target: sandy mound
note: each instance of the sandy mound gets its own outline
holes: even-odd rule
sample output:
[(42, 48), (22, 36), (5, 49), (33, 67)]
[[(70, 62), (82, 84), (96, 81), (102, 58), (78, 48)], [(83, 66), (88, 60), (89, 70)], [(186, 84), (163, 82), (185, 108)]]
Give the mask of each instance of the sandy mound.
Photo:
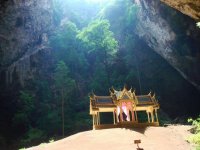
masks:
[(190, 126), (177, 125), (179, 126), (157, 127), (149, 127), (145, 129), (136, 129), (132, 130), (128, 129), (119, 129), (121, 128), (114, 129), (96, 130), (83, 132), (79, 133), (58, 141), (51, 143), (47, 144), (43, 144), (35, 147), (30, 148), (27, 150), (132, 150), (136, 149), (136, 145), (134, 143), (134, 139), (141, 139), (140, 147), (146, 150), (188, 150), (193, 149), (191, 145), (185, 141), (190, 134), (188, 130), (192, 127)]

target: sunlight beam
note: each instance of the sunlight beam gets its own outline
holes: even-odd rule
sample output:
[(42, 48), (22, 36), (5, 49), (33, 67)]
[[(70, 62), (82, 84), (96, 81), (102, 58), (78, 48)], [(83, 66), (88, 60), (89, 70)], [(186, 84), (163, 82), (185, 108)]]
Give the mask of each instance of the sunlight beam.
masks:
[(101, 3), (105, 0), (85, 0), (89, 3)]

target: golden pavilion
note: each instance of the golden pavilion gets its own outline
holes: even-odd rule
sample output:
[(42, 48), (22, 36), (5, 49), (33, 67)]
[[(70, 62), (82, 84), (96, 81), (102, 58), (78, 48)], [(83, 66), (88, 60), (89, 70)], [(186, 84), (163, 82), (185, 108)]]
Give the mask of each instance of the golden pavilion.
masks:
[[(98, 96), (93, 93), (90, 94), (90, 115), (92, 115), (93, 119), (93, 129), (111, 128), (118, 127), (129, 127), (127, 128), (136, 127), (157, 126), (159, 126), (158, 116), (157, 111), (160, 107), (158, 102), (155, 97), (155, 94), (150, 93), (146, 95), (136, 95), (134, 90), (132, 88), (128, 90), (125, 86), (123, 89), (118, 91), (113, 88), (110, 89), (110, 95), (108, 96)], [(101, 122), (100, 113), (110, 112), (113, 113), (113, 124), (101, 124)], [(140, 122), (138, 118), (138, 113), (140, 112), (145, 112), (147, 118), (148, 118), (146, 122)]]

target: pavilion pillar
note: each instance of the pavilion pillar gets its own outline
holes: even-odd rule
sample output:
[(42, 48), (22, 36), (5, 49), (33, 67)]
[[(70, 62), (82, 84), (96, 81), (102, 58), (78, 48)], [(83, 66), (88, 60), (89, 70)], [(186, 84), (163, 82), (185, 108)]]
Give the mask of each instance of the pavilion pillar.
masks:
[(95, 113), (94, 118), (94, 125), (97, 125), (97, 119), (95, 118), (97, 118)]
[(123, 119), (122, 110), (123, 112), (122, 108), (122, 104), (120, 102), (120, 121), (123, 122)]
[(119, 118), (118, 113), (118, 108), (117, 106), (116, 113), (116, 117), (118, 123), (119, 121), (119, 119), (118, 116)]
[(130, 121), (130, 118), (129, 109), (127, 109), (127, 121)]
[(113, 123), (116, 124), (115, 117), (115, 112), (113, 110)]
[(135, 121), (135, 111), (131, 110), (132, 116), (132, 121)]
[(135, 109), (134, 113), (135, 111), (135, 121), (137, 121), (138, 123), (137, 112)]
[(133, 110), (133, 106), (131, 110), (132, 117), (132, 121), (136, 122), (134, 121), (136, 121), (135, 118), (135, 110)]
[(95, 129), (94, 122), (94, 114), (92, 115), (93, 117), (93, 131)]
[(154, 121), (154, 114), (155, 113), (151, 112), (151, 119), (153, 123)]
[(95, 125), (98, 125), (98, 111), (97, 114), (95, 116)]
[(149, 112), (147, 112), (148, 119), (148, 123), (150, 123), (150, 119)]
[(96, 124), (99, 125), (99, 121), (98, 116), (99, 116), (99, 112), (97, 112), (96, 117)]
[(98, 112), (98, 125), (100, 125), (100, 112)]
[(158, 121), (157, 109), (155, 109), (156, 121), (157, 123)]

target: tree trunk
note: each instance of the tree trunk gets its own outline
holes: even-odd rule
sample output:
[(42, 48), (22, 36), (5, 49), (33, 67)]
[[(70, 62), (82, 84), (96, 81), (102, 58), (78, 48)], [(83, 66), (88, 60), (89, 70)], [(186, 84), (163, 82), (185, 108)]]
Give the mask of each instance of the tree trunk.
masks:
[(65, 131), (64, 126), (64, 93), (63, 88), (61, 93), (62, 103), (62, 135), (64, 138), (64, 129)]

